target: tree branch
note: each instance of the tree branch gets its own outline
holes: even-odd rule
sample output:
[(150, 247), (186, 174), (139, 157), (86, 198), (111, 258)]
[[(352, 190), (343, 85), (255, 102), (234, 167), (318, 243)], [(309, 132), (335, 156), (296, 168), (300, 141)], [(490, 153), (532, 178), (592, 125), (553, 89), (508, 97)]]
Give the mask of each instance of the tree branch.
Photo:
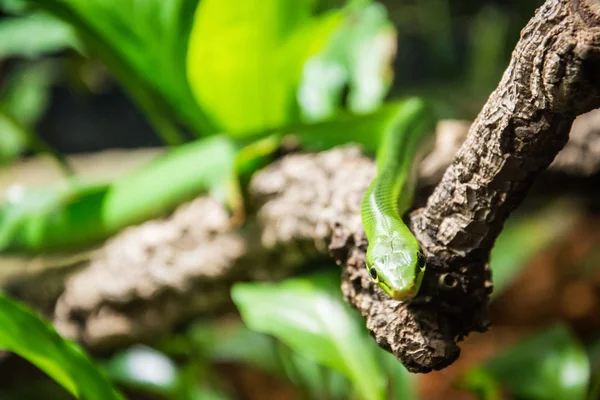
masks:
[[(443, 325), (448, 339), (460, 338), (472, 331), (485, 331), (488, 322), (485, 316), (488, 298), (492, 288), (487, 261), (494, 242), (509, 215), (521, 202), (537, 175), (547, 168), (567, 141), (570, 128), (576, 116), (600, 106), (600, 17), (597, 1), (547, 0), (523, 30), (508, 67), (497, 89), (493, 92), (469, 131), (468, 137), (423, 208), (414, 212), (411, 217), (411, 226), (429, 259), (429, 273), (422, 295), (431, 296), (441, 306), (436, 308), (435, 321)], [(394, 348), (395, 343), (390, 343), (395, 354), (407, 364), (413, 361), (405, 346)], [(422, 365), (424, 371), (446, 366), (449, 360), (438, 363), (428, 361)], [(418, 306), (413, 314), (420, 315)], [(423, 320), (429, 322), (427, 313)]]

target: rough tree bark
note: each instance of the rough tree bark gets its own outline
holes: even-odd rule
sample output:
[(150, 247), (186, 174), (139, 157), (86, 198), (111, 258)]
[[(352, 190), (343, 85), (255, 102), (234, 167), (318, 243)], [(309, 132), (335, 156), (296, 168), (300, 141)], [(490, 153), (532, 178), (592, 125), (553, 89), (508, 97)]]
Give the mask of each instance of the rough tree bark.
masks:
[[(368, 326), (379, 345), (393, 352), (412, 372), (425, 372), (447, 366), (459, 356), (457, 341), (472, 331), (485, 331), (487, 299), (492, 287), (486, 258), (509, 213), (518, 206), (537, 174), (546, 169), (567, 140), (573, 118), (600, 105), (600, 1), (587, 0), (547, 0), (525, 28), (502, 80), (469, 130), (469, 135), (424, 207), (411, 214), (411, 225), (428, 258), (428, 273), (419, 301), (408, 304), (392, 301), (369, 281), (364, 269), (365, 240), (358, 209), (364, 190), (374, 175), (373, 163), (352, 146), (319, 154), (291, 155), (254, 176), (251, 188), (258, 215), (240, 232), (230, 226), (224, 210), (208, 199), (198, 199), (165, 220), (151, 222), (126, 230), (109, 242), (87, 262), (76, 262), (68, 268), (86, 268), (69, 280), (56, 306), (55, 321), (59, 329), (93, 349), (109, 348), (151, 338), (200, 313), (211, 313), (229, 304), (228, 291), (234, 280), (269, 280), (286, 276), (302, 263), (319, 258), (329, 251), (343, 266), (343, 289), (346, 299), (364, 315)], [(25, 286), (17, 279), (8, 286), (17, 291)], [(35, 303), (37, 293), (20, 293)]]
[[(567, 141), (571, 126), (576, 116), (598, 107), (600, 102), (600, 2), (590, 0), (547, 0), (522, 31), (510, 63), (497, 89), (493, 92), (469, 131), (468, 137), (425, 206), (411, 215), (411, 226), (429, 260), (429, 275), (422, 294), (432, 297), (432, 303), (446, 306), (399, 306), (400, 313), (388, 314), (389, 319), (407, 319), (419, 327), (417, 335), (392, 335), (384, 329), (374, 334), (381, 345), (388, 346), (411, 369), (425, 371), (445, 366), (455, 358), (453, 342), (472, 331), (484, 331), (488, 324), (486, 313), (488, 296), (492, 289), (488, 260), (490, 250), (510, 212), (519, 205), (538, 174), (547, 168)], [(438, 327), (445, 336), (445, 346), (430, 346), (420, 340), (422, 330), (429, 330), (431, 326)], [(363, 312), (368, 319), (382, 316)]]

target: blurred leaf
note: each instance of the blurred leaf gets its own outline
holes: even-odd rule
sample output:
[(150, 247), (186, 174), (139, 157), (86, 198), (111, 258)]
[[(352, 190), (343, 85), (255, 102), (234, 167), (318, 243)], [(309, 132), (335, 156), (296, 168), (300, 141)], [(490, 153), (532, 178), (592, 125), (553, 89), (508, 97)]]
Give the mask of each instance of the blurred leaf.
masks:
[(88, 184), (73, 180), (66, 186), (31, 189), (18, 188), (0, 207), (0, 250), (39, 252), (86, 246), (105, 239), (127, 226), (160, 216), (172, 210), (178, 205), (203, 193), (214, 193), (215, 197), (227, 194), (225, 189), (233, 177), (233, 165), (236, 149), (233, 143), (226, 137), (219, 135), (192, 142), (174, 149), (154, 159), (149, 163), (119, 178), (110, 184)]
[(569, 329), (561, 325), (557, 325), (529, 338), (488, 362), (467, 372), (460, 380), (459, 385), (463, 388), (482, 394), (482, 398), (490, 400), (500, 398), (498, 387), (506, 388), (514, 397), (544, 400), (576, 400), (585, 399), (590, 375), (590, 366), (586, 353)]
[(330, 274), (320, 274), (305, 278), (292, 279), (276, 284), (237, 283), (232, 290), (232, 297), (240, 311), (245, 322), (251, 329), (274, 335), (291, 348), (303, 356), (339, 371), (348, 377), (362, 398), (367, 399), (383, 399), (385, 391), (385, 378), (377, 362), (366, 331), (347, 305), (341, 299), (339, 293), (339, 278)]
[(432, 49), (434, 60), (432, 68), (435, 73), (443, 76), (448, 74), (452, 69), (455, 64), (456, 54), (458, 53), (454, 44), (451, 7), (451, 2), (448, 0), (421, 0), (415, 3), (417, 16), (421, 28), (420, 33), (426, 41), (427, 47)]
[(470, 57), (468, 76), (471, 86), (487, 93), (488, 88), (495, 87), (500, 78), (505, 67), (505, 47), (507, 40), (510, 19), (504, 13), (494, 6), (488, 6), (483, 8), (471, 22), (469, 27)]
[(363, 6), (349, 7), (340, 26), (333, 32), (325, 48), (307, 61), (303, 69), (298, 95), (298, 99), (304, 119), (314, 121), (332, 116), (342, 104), (344, 87), (349, 85), (349, 109), (355, 112), (366, 112), (375, 110), (382, 102), (392, 82), (391, 62), (395, 53), (396, 37), (394, 28), (388, 19), (386, 10), (381, 4), (376, 3)]
[(101, 210), (102, 201), (107, 189), (106, 185), (70, 185), (61, 184), (56, 186), (37, 188), (28, 188), (18, 185), (10, 187), (0, 208), (0, 250), (4, 251), (19, 249), (42, 249), (50, 247), (55, 243), (82, 241), (86, 243), (104, 232), (104, 226), (100, 223), (98, 214)]
[(580, 214), (577, 205), (568, 201), (556, 201), (542, 208), (538, 212), (525, 215), (511, 217), (507, 222), (496, 242), (491, 253), (490, 264), (493, 274), (494, 290), (491, 298), (498, 296), (508, 286), (530, 259), (542, 249), (549, 246), (552, 242), (568, 233), (574, 226)]
[(128, 386), (128, 387), (140, 389), (165, 396), (173, 392), (177, 388), (178, 372), (177, 367), (174, 362), (163, 354), (146, 346), (138, 345), (119, 353), (109, 361), (106, 367), (109, 376), (114, 382)]
[(351, 398), (351, 386), (347, 378), (336, 370), (324, 366), (290, 349), (283, 345), (280, 345), (279, 354), (279, 359), (286, 377), (297, 386), (307, 392), (306, 398), (325, 399), (346, 399)]
[(154, 349), (139, 344), (115, 355), (105, 366), (112, 380), (121, 385), (139, 392), (156, 395), (162, 398), (178, 400), (213, 399), (230, 399), (225, 391), (220, 389), (220, 379), (214, 374), (208, 375), (208, 364), (203, 360), (199, 360), (188, 353), (189, 360), (177, 364), (164, 354)]
[(348, 382), (343, 376), (335, 371), (325, 368), (304, 357), (297, 354), (270, 336), (249, 330), (243, 324), (236, 321), (235, 323), (219, 324), (196, 324), (189, 332), (190, 337), (194, 342), (210, 360), (219, 362), (244, 363), (261, 369), (277, 377), (284, 378), (292, 382), (300, 388), (310, 393), (310, 398), (319, 398), (342, 399), (348, 398)]
[(14, 14), (19, 14), (24, 12), (28, 7), (26, 0), (0, 0), (0, 10), (1, 10), (7, 13)]
[(53, 78), (54, 63), (50, 61), (32, 63), (18, 69), (8, 77), (8, 84), (3, 87), (0, 93), (0, 163), (11, 160), (27, 150), (31, 150), (38, 154), (45, 153), (52, 157), (66, 175), (70, 175), (71, 169), (64, 158), (39, 136), (35, 134), (35, 125), (47, 107), (49, 95), (49, 86)]
[(39, 57), (45, 53), (51, 53), (61, 51), (70, 47), (77, 47), (77, 41), (73, 29), (67, 24), (55, 18), (44, 13), (35, 13), (30, 15), (0, 20), (0, 58), (13, 57), (23, 57), (34, 58)]
[(54, 75), (54, 63), (50, 62), (39, 62), (34, 64), (28, 65), (17, 70), (8, 77), (8, 81), (0, 94), (0, 103), (4, 111), (29, 129), (33, 129), (35, 125), (46, 109), (49, 101), (49, 87), (52, 82)]
[[(0, 165), (14, 159), (24, 152), (30, 149), (37, 153), (45, 153), (52, 157), (66, 175), (70, 175), (72, 171), (63, 156), (59, 154), (29, 128), (9, 114), (4, 112), (0, 106)], [(25, 115), (31, 110), (21, 109), (19, 115), (23, 118), (33, 117), (33, 115)]]
[[(223, 392), (213, 388), (205, 386), (199, 386), (194, 389), (190, 395), (185, 399), (194, 400), (228, 400), (232, 398)], [(176, 400), (181, 400), (180, 398)]]
[(29, 0), (33, 3), (42, 7), (73, 25), (81, 37), (89, 53), (103, 61), (122, 83), (168, 143), (181, 143), (181, 137), (174, 116), (186, 123), (197, 134), (215, 133), (216, 129), (206, 117), (192, 96), (185, 76), (185, 58), (192, 21), (197, 0), (143, 0)]
[(388, 394), (386, 398), (391, 399), (414, 400), (418, 400), (416, 384), (417, 386), (417, 381), (416, 376), (410, 373), (400, 362), (394, 355), (382, 349), (373, 342), (372, 344), (376, 349), (379, 361), (383, 367), (388, 379)]
[(78, 398), (105, 400), (123, 399), (111, 386), (107, 380), (77, 346), (59, 336), (51, 326), (43, 321), (28, 308), (0, 294), (0, 348), (13, 352), (28, 360), (50, 376)]
[(272, 337), (256, 332), (250, 330), (240, 323), (221, 325), (202, 323), (204, 324), (197, 324), (189, 331), (189, 335), (195, 345), (200, 347), (209, 359), (221, 362), (241, 362), (258, 367), (266, 371), (273, 373), (279, 372), (281, 366), (278, 360), (278, 352), (276, 343)]
[(26, 130), (12, 118), (1, 110), (0, 111), (0, 165), (4, 164), (12, 160), (28, 148), (29, 141), (29, 136)]
[(588, 357), (590, 361), (590, 368), (592, 375), (590, 386), (590, 391), (588, 397), (589, 400), (595, 400), (600, 398), (600, 339), (596, 339), (587, 349)]
[(238, 136), (245, 131), (256, 131), (294, 122), (295, 92), (304, 62), (312, 54), (322, 48), (330, 33), (340, 23), (341, 13), (332, 12), (317, 16), (312, 15), (312, 3), (307, 0), (202, 0), (197, 8), (189, 46), (187, 66), (188, 78), (196, 99), (219, 123), (224, 130)]

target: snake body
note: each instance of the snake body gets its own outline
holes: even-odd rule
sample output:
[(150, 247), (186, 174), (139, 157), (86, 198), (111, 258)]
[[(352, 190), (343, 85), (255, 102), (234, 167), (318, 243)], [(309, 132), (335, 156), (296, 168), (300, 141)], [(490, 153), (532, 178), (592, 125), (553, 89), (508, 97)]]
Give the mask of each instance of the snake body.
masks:
[(423, 100), (414, 98), (405, 101), (399, 112), (392, 118), (385, 128), (378, 147), (376, 159), (377, 175), (368, 188), (362, 202), (361, 215), (368, 242), (366, 265), (370, 278), (393, 299), (404, 301), (413, 298), (418, 293), (425, 271), (425, 259), (420, 250), (419, 243), (402, 220), (402, 216), (411, 206), (416, 178), (415, 162), (428, 139), (432, 121), (426, 105)]

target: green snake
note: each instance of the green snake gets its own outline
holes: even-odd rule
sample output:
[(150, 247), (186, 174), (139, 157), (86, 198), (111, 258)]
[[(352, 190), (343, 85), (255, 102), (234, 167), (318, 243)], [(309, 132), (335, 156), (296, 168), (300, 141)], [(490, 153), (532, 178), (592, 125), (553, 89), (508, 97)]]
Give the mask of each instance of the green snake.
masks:
[(427, 108), (421, 99), (410, 99), (405, 102), (400, 110), (385, 128), (378, 147), (376, 159), (377, 175), (368, 188), (362, 202), (361, 215), (368, 242), (366, 257), (366, 267), (371, 278), (382, 290), (395, 300), (404, 301), (415, 297), (419, 291), (426, 267), (424, 257), (417, 240), (402, 220), (402, 216), (411, 206), (416, 178), (415, 162), (428, 141), (431, 123)]

